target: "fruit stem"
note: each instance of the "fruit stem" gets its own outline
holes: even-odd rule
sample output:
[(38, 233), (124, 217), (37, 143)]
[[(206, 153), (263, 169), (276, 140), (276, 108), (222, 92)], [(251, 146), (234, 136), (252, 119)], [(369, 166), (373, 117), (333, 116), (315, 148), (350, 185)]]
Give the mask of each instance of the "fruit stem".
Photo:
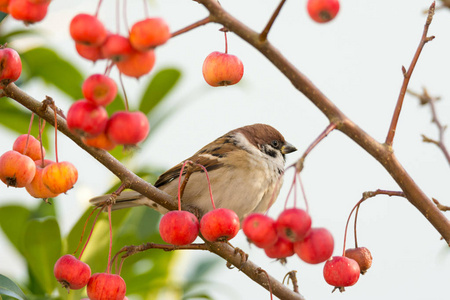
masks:
[(55, 130), (55, 159), (56, 163), (59, 163), (58, 156), (57, 139), (57, 131), (58, 133), (57, 124), (57, 109), (52, 99), (52, 108), (54, 112), (54, 116), (55, 122), (54, 126)]
[(144, 14), (145, 18), (149, 18), (149, 13), (147, 5), (147, 0), (143, 0), (144, 8)]
[(298, 178), (297, 178), (300, 185), (303, 197), (305, 204), (306, 212), (310, 213), (309, 212), (309, 208), (308, 201), (306, 195), (305, 189), (302, 181), (300, 176), (300, 172), (297, 172), (295, 173)]
[(362, 197), (356, 204), (352, 209), (348, 217), (345, 228), (344, 236), (343, 251), (343, 255), (341, 256), (345, 256), (346, 239), (349, 222), (352, 214), (355, 209), (357, 209), (357, 211), (355, 215), (354, 233), (355, 241), (355, 245), (357, 245), (356, 230), (356, 220), (359, 209), (360, 204), (366, 200), (370, 198), (374, 197), (378, 195), (383, 195), (394, 196), (405, 197), (405, 194), (401, 191), (391, 191), (378, 189), (375, 191), (370, 191), (364, 192)]
[[(91, 237), (97, 220), (100, 214), (104, 209), (104, 205), (98, 212), (93, 222), (90, 232), (83, 248), (82, 251), (81, 251), (78, 259), (81, 260), (81, 258), (89, 242)], [(80, 243), (84, 234), (85, 228), (90, 217), (97, 208), (95, 208), (91, 213), (85, 223), (80, 241)], [(78, 249), (78, 246), (77, 249), (74, 253), (76, 253)]]
[(284, 207), (285, 211), (287, 208), (287, 204), (291, 193), (294, 188), (294, 208), (296, 208), (297, 204), (297, 191), (296, 182), (297, 178), (294, 173), (294, 176), (288, 193), (286, 199)]
[(24, 153), (22, 154), (26, 155), (28, 149), (29, 139), (31, 132), (31, 130), (32, 126), (34, 117), (34, 113), (32, 113), (31, 116), (28, 130), (26, 144), (25, 143)]
[(177, 31), (171, 34), (171, 38), (187, 32), (200, 26), (207, 24), (211, 22), (210, 18), (209, 16), (205, 18), (192, 24)]
[(119, 80), (123, 91), (124, 97), (125, 110), (128, 112), (129, 110), (128, 98), (126, 92), (122, 77), (122, 73), (119, 73)]
[[(181, 180), (183, 173), (185, 167), (188, 162), (192, 162), (188, 160), (184, 162), (181, 168), (178, 183), (178, 210), (181, 211)], [(187, 183), (187, 180), (188, 176), (186, 175), (185, 180)]]
[[(82, 243), (83, 238), (87, 224), (90, 218), (98, 207), (95, 207), (89, 215), (85, 222), (80, 239), (80, 240), (75, 251), (74, 250), (73, 255), (75, 255), (79, 248)], [(81, 252), (79, 259), (78, 257), (79, 261), (81, 258)], [(84, 248), (83, 249), (84, 251)]]
[(359, 209), (360, 205), (357, 205), (356, 212), (355, 211), (354, 226), (354, 236), (355, 248), (358, 248), (357, 235), (357, 219), (359, 211)]
[(98, 17), (99, 11), (103, 0), (99, 0), (95, 14), (95, 17)]
[(110, 239), (109, 244), (109, 250), (108, 257), (107, 272), (105, 273), (110, 274), (111, 261), (112, 243), (112, 237), (113, 239), (112, 232), (112, 227), (111, 214), (111, 210), (112, 204), (108, 205), (108, 211), (109, 229), (109, 235)]
[(125, 0), (123, 2), (123, 6), (122, 10), (124, 23), (126, 31), (127, 32), (131, 31), (130, 30), (128, 25), (127, 12), (127, 1)]
[(257, 271), (260, 273), (264, 273), (266, 275), (269, 288), (270, 295), (270, 299), (273, 300), (273, 295), (272, 288), (269, 275), (268, 275), (267, 271), (263, 270), (262, 268), (258, 268)]
[(39, 117), (38, 127), (39, 135), (40, 148), (41, 156), (41, 165), (43, 169), (45, 167), (44, 152), (42, 141), (42, 133), (44, 129), (46, 121), (45, 120), (41, 121), (43, 120)]
[(225, 29), (224, 33), (225, 43), (225, 54), (229, 53), (228, 52), (228, 43), (227, 36), (227, 32)]

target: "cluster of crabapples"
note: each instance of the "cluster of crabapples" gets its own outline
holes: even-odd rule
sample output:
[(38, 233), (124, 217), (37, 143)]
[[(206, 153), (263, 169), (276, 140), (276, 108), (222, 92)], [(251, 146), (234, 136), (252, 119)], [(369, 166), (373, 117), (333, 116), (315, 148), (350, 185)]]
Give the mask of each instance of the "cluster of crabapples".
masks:
[(117, 92), (117, 87), (113, 79), (103, 74), (93, 74), (86, 79), (82, 86), (82, 91), (84, 98), (73, 103), (68, 111), (66, 120), (69, 129), (80, 135), (85, 144), (91, 146), (109, 151), (113, 149), (117, 145), (135, 145), (144, 140), (148, 135), (150, 128), (148, 120), (145, 114), (139, 111), (134, 112), (126, 111), (117, 111), (109, 118), (105, 107), (115, 99)]
[(51, 0), (0, 0), (0, 11), (6, 13), (10, 14), (14, 19), (23, 21), (27, 24), (38, 22), (44, 19), (47, 13), (49, 4), (50, 4)]
[(24, 187), (30, 195), (36, 198), (44, 198), (42, 199), (52, 198), (71, 189), (78, 179), (78, 172), (74, 165), (67, 161), (59, 162), (55, 162), (44, 158), (46, 150), (42, 147), (41, 142), (31, 135), (27, 134), (23, 134), (16, 139), (11, 150), (6, 152), (0, 156), (0, 179), (8, 186), (19, 188)]
[(72, 255), (66, 254), (58, 259), (54, 266), (54, 276), (63, 287), (69, 290), (77, 290), (86, 287), (87, 294), (90, 300), (126, 300), (126, 283), (120, 275), (108, 273), (96, 273), (91, 275), (91, 270), (88, 264), (83, 262)]
[(204, 239), (211, 242), (222, 241), (227, 241), (236, 236), (240, 228), (240, 222), (236, 213), (232, 210), (224, 208), (215, 208), (203, 216), (199, 222), (196, 216), (188, 211), (178, 210), (168, 212), (161, 218), (159, 226), (159, 231), (162, 239), (167, 243), (178, 246), (187, 245), (195, 241), (200, 232)]

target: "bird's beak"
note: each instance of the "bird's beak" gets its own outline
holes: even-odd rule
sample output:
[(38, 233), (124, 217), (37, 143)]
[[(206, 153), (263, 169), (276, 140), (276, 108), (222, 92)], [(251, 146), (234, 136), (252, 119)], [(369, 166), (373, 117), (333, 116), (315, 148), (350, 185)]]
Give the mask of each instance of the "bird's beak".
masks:
[(293, 152), (294, 152), (298, 149), (296, 147), (291, 144), (287, 142), (286, 141), (285, 145), (282, 146), (281, 151), (282, 154), (287, 154)]

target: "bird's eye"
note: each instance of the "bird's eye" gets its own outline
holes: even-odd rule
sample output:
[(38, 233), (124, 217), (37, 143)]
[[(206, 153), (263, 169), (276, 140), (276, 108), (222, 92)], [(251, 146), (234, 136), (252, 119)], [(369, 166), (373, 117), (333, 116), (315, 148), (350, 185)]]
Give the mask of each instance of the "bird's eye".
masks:
[(280, 147), (280, 142), (278, 140), (274, 140), (271, 142), (271, 146), (277, 149)]

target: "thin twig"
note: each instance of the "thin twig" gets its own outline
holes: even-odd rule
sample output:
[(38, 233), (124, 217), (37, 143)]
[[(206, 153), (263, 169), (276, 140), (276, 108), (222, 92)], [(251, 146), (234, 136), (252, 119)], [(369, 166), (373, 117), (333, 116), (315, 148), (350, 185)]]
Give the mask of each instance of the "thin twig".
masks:
[(436, 205), (441, 211), (450, 211), (450, 206), (442, 205), (437, 199), (433, 198), (432, 199), (433, 201)]
[(433, 2), (430, 7), (428, 12), (428, 16), (425, 24), (421, 40), (408, 70), (406, 71), (404, 66), (402, 66), (402, 70), (404, 77), (403, 83), (400, 92), (394, 112), (391, 122), (387, 137), (386, 136), (385, 144), (392, 147), (394, 137), (395, 135), (400, 113), (402, 108), (403, 102), (412, 73), (418, 60), (422, 50), (427, 42), (431, 41), (436, 37), (432, 36), (427, 36), (429, 27), (432, 21), (435, 10), (435, 2)]
[(450, 165), (450, 154), (445, 144), (444, 139), (444, 134), (447, 126), (442, 124), (439, 119), (437, 112), (436, 105), (435, 103), (441, 98), (437, 97), (433, 97), (428, 93), (427, 89), (423, 88), (423, 93), (421, 94), (408, 90), (408, 92), (416, 97), (420, 100), (420, 105), (429, 105), (431, 110), (432, 118), (431, 122), (436, 124), (438, 131), (438, 136), (439, 136), (438, 140), (432, 139), (424, 135), (422, 135), (423, 142), (435, 144), (437, 146), (438, 146), (443, 153), (449, 165)]
[(171, 34), (171, 38), (172, 38), (179, 35), (183, 33), (185, 33), (200, 26), (210, 23), (211, 21), (209, 17), (209, 16), (205, 18), (194, 23), (179, 30), (174, 32)]
[(259, 40), (262, 42), (266, 41), (267, 39), (268, 34), (273, 24), (280, 12), (282, 8), (286, 1), (287, 0), (281, 0), (281, 1), (271, 17), (266, 26), (263, 30), (259, 36)]
[(301, 172), (304, 166), (304, 161), (306, 157), (318, 144), (321, 141), (332, 131), (337, 127), (336, 123), (331, 122), (325, 129), (311, 144), (306, 150), (296, 163), (294, 163), (296, 170), (297, 173)]

